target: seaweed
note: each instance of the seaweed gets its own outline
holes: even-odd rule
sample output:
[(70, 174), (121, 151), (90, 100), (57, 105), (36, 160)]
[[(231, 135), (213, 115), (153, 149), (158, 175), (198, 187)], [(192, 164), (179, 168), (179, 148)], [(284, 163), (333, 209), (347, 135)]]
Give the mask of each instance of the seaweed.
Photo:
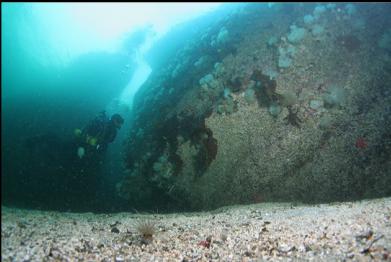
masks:
[(250, 78), (250, 79), (255, 81), (258, 83), (254, 89), (255, 91), (255, 95), (256, 95), (259, 106), (270, 106), (271, 103), (277, 101), (279, 97), (277, 93), (276, 94), (277, 85), (276, 81), (272, 79), (267, 75), (263, 74), (261, 70), (255, 70)]
[(297, 127), (300, 128), (301, 126), (302, 121), (298, 116), (298, 110), (294, 111), (293, 112), (292, 106), (288, 106), (288, 115), (283, 119), (288, 121), (287, 122), (287, 123)]
[(197, 127), (192, 134), (192, 143), (196, 145), (199, 149), (198, 153), (195, 157), (196, 168), (199, 175), (201, 175), (205, 172), (216, 157), (218, 148), (217, 140), (213, 137), (213, 133), (210, 129), (206, 127), (204, 120), (202, 124), (198, 129)]

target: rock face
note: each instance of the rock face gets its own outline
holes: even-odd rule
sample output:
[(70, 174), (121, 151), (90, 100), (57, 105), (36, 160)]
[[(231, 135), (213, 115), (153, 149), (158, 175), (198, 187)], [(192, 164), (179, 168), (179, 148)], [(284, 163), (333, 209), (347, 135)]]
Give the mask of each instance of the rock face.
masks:
[[(357, 6), (357, 12), (352, 14), (345, 5), (316, 6), (312, 5), (266, 5), (253, 4), (220, 11), (213, 22), (197, 27), (188, 23), (187, 28), (195, 28), (192, 37), (158, 67), (136, 95), (132, 128), (127, 145), (126, 162), (129, 173), (118, 185), (118, 193), (132, 204), (136, 201), (153, 200), (157, 192), (168, 202), (181, 208), (207, 209), (229, 204), (287, 200), (310, 201), (333, 201), (391, 195), (391, 148), (391, 88), (385, 84), (391, 81), (391, 63), (386, 49), (373, 48), (384, 33), (381, 24), (386, 25), (390, 10), (381, 5), (372, 6), (366, 5)], [(325, 29), (315, 34), (306, 34), (297, 42), (288, 41), (289, 28), (293, 25), (311, 31), (314, 23), (305, 23), (303, 18), (312, 14), (316, 17), (316, 25)], [(335, 85), (344, 96), (343, 102), (330, 105), (328, 98)], [(289, 50), (290, 67), (279, 67), (279, 50)], [(347, 33), (359, 41), (359, 48), (349, 48), (340, 39), (346, 39)], [(365, 139), (366, 147), (355, 147), (357, 138)], [(267, 44), (272, 37), (277, 39), (273, 45)], [(368, 17), (378, 17), (374, 23)], [(366, 23), (362, 28), (354, 25)], [(142, 186), (147, 190), (134, 189)]]

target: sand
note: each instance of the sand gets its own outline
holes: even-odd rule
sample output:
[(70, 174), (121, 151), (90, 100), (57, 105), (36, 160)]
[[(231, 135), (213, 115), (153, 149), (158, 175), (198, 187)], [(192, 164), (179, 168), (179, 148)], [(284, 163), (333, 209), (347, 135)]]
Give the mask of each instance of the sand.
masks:
[[(146, 214), (118, 213), (114, 214), (66, 213), (16, 209), (6, 207), (2, 207), (2, 234), (1, 243), (2, 261), (255, 261), (272, 260), (294, 261), (301, 260), (328, 261), (370, 261), (391, 260), (391, 197), (373, 200), (315, 205), (305, 205), (286, 203), (262, 203), (253, 205), (225, 207), (211, 212), (168, 214)], [(147, 244), (136, 228), (138, 221), (154, 220), (156, 230), (151, 243)]]

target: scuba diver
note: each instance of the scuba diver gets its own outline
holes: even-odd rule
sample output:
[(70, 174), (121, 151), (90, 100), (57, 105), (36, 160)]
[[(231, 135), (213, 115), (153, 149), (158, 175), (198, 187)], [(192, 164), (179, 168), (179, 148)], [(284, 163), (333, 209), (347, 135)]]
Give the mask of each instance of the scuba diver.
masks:
[(77, 129), (75, 130), (75, 134), (78, 139), (79, 145), (77, 151), (77, 155), (81, 160), (87, 152), (95, 152), (100, 153), (106, 151), (108, 144), (114, 141), (117, 134), (117, 130), (121, 128), (122, 124), (124, 123), (124, 119), (118, 114), (113, 114), (109, 120), (106, 115), (105, 111), (101, 111), (95, 119), (91, 121), (85, 126), (83, 130)]
[(25, 154), (30, 163), (27, 169), (33, 174), (37, 174), (33, 178), (41, 183), (30, 187), (38, 192), (52, 192), (62, 197), (55, 198), (51, 203), (61, 205), (66, 205), (77, 210), (89, 209), (90, 207), (99, 208), (103, 190), (101, 190), (104, 173), (103, 165), (106, 157), (105, 153), (109, 143), (112, 143), (116, 138), (118, 130), (124, 124), (124, 119), (118, 114), (113, 114), (109, 119), (103, 110), (96, 118), (92, 120), (82, 129), (76, 129), (73, 137), (64, 139), (60, 134), (52, 133), (31, 136), (21, 140), (24, 150), (21, 150), (21, 154)]
[[(56, 159), (62, 162), (75, 158), (68, 154), (72, 151), (72, 155), (75, 156), (75, 151), (77, 148), (77, 155), (79, 159), (83, 158), (86, 152), (93, 152), (102, 153), (106, 151), (108, 144), (113, 142), (115, 139), (117, 134), (117, 130), (121, 128), (122, 124), (124, 123), (124, 119), (118, 114), (113, 114), (109, 120), (104, 110), (98, 114), (98, 116), (86, 125), (83, 130), (77, 129), (74, 130), (75, 139), (64, 141), (60, 136), (50, 132), (46, 134), (37, 135), (26, 138), (23, 142), (24, 147), (28, 150), (30, 157), (39, 155), (45, 159), (52, 162)], [(61, 165), (66, 165), (66, 163), (61, 163)]]

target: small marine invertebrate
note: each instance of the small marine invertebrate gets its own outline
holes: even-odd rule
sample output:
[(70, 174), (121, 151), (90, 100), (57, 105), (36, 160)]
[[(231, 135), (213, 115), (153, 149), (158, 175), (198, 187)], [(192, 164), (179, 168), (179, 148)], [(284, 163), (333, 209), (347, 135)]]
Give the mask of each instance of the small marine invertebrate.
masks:
[(355, 144), (356, 148), (361, 149), (363, 149), (367, 147), (368, 145), (366, 139), (362, 137), (358, 137), (356, 140)]
[(305, 36), (306, 34), (306, 30), (303, 28), (298, 27), (295, 25), (291, 25), (290, 27), (291, 31), (288, 35), (288, 38), (289, 42), (293, 43), (297, 43), (301, 41)]
[(156, 226), (155, 228), (156, 222), (149, 220), (138, 220), (135, 225), (138, 232), (141, 236), (141, 243), (144, 244), (150, 244), (153, 240), (153, 236), (156, 232)]
[(205, 239), (207, 240), (203, 240), (198, 243), (198, 245), (200, 245), (207, 248), (210, 248), (212, 237), (213, 236), (209, 236)]
[(329, 108), (335, 106), (342, 106), (344, 103), (346, 99), (346, 91), (343, 89), (337, 86), (333, 86), (328, 89), (326, 94), (323, 95), (324, 105)]
[(272, 102), (268, 109), (270, 114), (274, 117), (277, 117), (280, 113), (281, 112), (281, 108), (277, 103), (273, 102), (273, 104)]
[(256, 98), (254, 89), (250, 88), (245, 91), (244, 97), (248, 104), (251, 104), (256, 101)]

